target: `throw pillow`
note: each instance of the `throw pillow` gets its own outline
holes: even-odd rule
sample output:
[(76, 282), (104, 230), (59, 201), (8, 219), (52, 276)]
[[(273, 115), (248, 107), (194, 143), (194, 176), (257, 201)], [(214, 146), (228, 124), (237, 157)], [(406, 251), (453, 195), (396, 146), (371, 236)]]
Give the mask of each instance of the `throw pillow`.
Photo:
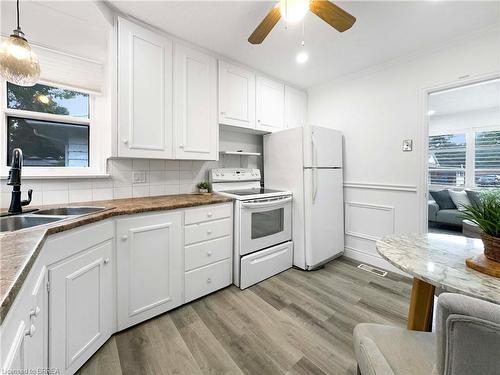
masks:
[(470, 190), (466, 190), (466, 193), (468, 198), (470, 202), (473, 207), (477, 207), (481, 202), (481, 200), (479, 192)]
[(443, 190), (439, 191), (431, 191), (430, 193), (433, 198), (439, 206), (440, 210), (449, 209), (457, 209), (451, 198), (448, 190)]
[(466, 206), (470, 205), (471, 202), (470, 202), (466, 192), (464, 190), (460, 191), (457, 191), (449, 190), (449, 193), (452, 200), (455, 205), (458, 209), (460, 211), (464, 211)]

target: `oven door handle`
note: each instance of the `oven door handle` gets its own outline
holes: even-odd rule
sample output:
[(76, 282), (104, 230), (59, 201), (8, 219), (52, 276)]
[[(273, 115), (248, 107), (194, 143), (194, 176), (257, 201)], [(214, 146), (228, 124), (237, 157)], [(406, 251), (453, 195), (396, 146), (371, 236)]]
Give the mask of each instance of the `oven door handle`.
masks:
[(253, 203), (247, 202), (242, 202), (242, 204), (241, 204), (243, 208), (264, 208), (271, 207), (284, 204), (292, 201), (292, 197), (288, 197), (286, 198), (282, 198), (270, 201), (264, 202), (257, 202)]

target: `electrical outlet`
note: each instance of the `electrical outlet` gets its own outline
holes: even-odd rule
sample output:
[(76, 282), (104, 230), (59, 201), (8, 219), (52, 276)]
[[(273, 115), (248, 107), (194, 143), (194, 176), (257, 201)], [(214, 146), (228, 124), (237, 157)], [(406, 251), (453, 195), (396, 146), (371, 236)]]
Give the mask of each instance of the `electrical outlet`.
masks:
[(132, 180), (133, 178), (133, 184), (144, 183), (146, 182), (146, 171), (133, 171)]

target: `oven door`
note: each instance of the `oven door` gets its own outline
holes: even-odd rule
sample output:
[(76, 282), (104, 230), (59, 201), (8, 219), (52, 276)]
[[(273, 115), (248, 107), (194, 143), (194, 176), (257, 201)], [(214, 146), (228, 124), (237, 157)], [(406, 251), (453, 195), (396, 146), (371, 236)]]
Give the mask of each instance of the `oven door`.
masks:
[(291, 238), (291, 213), (292, 197), (289, 196), (264, 199), (258, 199), (250, 201), (244, 201), (240, 203), (240, 255), (247, 254), (259, 250), (290, 240)]

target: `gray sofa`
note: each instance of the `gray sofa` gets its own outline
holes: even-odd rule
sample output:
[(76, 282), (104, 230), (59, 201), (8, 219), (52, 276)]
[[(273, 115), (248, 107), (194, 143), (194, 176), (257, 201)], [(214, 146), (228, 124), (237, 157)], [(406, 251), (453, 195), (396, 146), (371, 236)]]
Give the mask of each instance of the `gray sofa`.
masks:
[(420, 332), (378, 324), (359, 323), (354, 330), (354, 349), (358, 365), (358, 374), (367, 375), (498, 375), (500, 371), (500, 305), (457, 294), (443, 293), (438, 297), (435, 333)]
[(430, 199), (428, 202), (428, 218), (429, 222), (437, 224), (444, 224), (462, 227), (462, 222), (463, 218), (460, 214), (458, 209), (446, 209), (440, 210), (439, 206), (434, 200)]

